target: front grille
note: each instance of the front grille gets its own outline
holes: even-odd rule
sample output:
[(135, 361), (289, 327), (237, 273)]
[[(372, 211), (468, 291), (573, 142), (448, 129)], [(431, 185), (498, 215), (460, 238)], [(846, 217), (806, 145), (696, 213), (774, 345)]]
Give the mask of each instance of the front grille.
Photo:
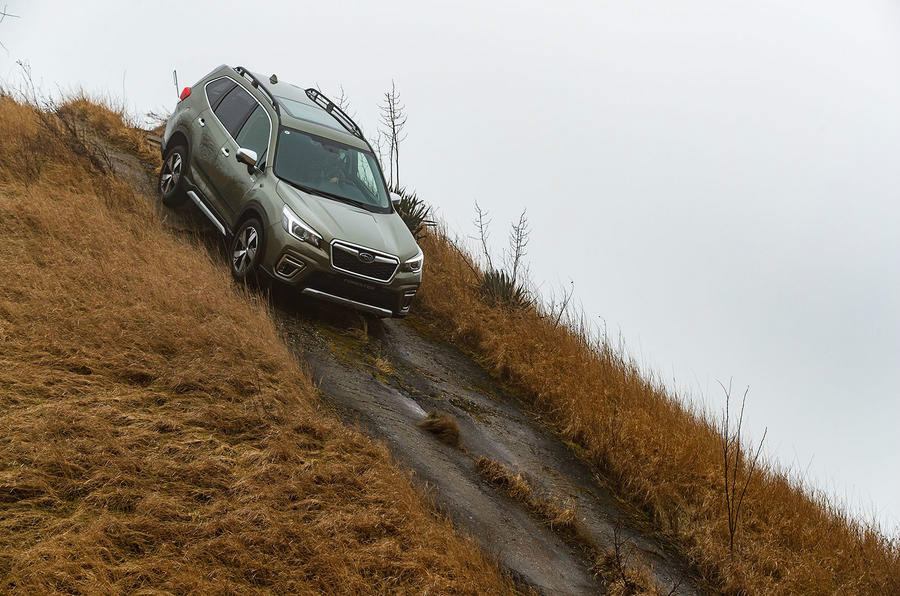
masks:
[(320, 271), (313, 271), (304, 281), (304, 286), (316, 290), (365, 304), (393, 311), (397, 308), (398, 295), (380, 287), (361, 281), (350, 279)]
[[(360, 249), (336, 241), (332, 246), (332, 264), (335, 269), (383, 282), (389, 281), (393, 276), (399, 265), (399, 260), (393, 256), (366, 249)], [(371, 262), (365, 262), (359, 258), (361, 254), (371, 257)]]

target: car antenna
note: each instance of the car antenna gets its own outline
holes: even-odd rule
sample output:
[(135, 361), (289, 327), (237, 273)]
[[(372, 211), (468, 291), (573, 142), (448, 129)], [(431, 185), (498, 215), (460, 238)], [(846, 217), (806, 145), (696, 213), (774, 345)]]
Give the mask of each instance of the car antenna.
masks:
[(179, 88), (178, 86), (177, 69), (173, 69), (173, 78), (176, 91), (176, 95), (180, 96)]
[(276, 84), (278, 83), (278, 79), (276, 75), (276, 74), (273, 73), (270, 77), (270, 79), (269, 79), (271, 84)]

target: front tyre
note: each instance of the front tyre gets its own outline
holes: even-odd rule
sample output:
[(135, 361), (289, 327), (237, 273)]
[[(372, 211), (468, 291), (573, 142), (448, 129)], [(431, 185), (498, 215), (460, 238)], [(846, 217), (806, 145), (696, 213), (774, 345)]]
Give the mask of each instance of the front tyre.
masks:
[(264, 245), (263, 228), (258, 219), (250, 218), (244, 221), (232, 238), (230, 254), (231, 272), (235, 280), (243, 283), (254, 282), (258, 279), (259, 264), (262, 258)]
[(158, 183), (158, 190), (164, 205), (171, 208), (181, 205), (187, 197), (184, 188), (184, 175), (187, 164), (187, 148), (182, 145), (177, 145), (167, 152), (160, 171)]

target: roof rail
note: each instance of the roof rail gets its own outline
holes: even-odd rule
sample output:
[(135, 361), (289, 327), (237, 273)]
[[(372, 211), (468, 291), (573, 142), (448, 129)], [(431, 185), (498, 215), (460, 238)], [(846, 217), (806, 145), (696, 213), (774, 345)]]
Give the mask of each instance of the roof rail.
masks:
[(305, 90), (308, 97), (338, 121), (341, 125), (355, 136), (365, 141), (365, 138), (359, 126), (339, 107), (318, 90), (314, 88), (309, 88)]
[(264, 93), (268, 98), (272, 104), (276, 112), (280, 115), (280, 110), (279, 105), (272, 93), (267, 90), (253, 74), (243, 66), (236, 66), (234, 69), (238, 74), (249, 79), (253, 87), (254, 87)]

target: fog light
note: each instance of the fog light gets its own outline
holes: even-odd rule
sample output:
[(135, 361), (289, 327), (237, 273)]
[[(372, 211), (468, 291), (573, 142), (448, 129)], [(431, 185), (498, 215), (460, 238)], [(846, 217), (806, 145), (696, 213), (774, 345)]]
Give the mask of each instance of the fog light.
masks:
[(413, 289), (414, 290), (409, 290), (404, 293), (402, 302), (401, 303), (401, 311), (407, 311), (410, 307), (417, 290)]
[(276, 273), (282, 277), (288, 279), (293, 277), (305, 269), (306, 267), (305, 263), (288, 255), (284, 255), (279, 261), (275, 269)]

